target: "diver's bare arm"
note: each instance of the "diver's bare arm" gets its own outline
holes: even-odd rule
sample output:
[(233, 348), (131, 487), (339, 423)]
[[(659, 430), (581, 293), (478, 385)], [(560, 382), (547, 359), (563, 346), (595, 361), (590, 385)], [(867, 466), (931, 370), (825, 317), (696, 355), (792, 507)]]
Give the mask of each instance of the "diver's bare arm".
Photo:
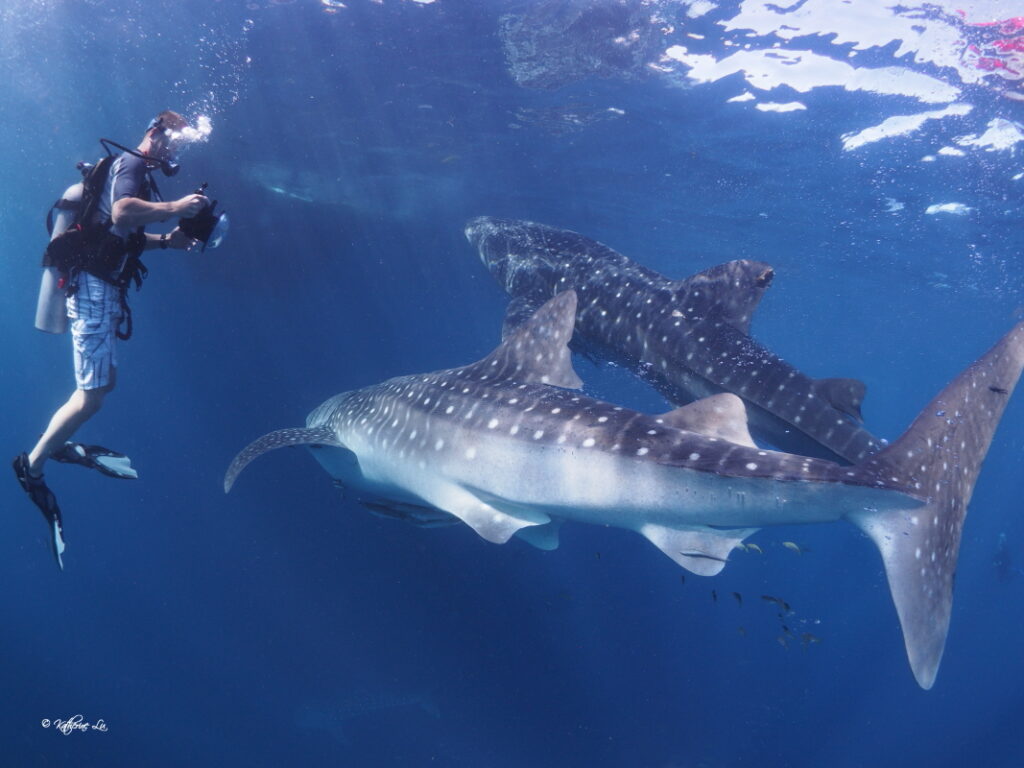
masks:
[(127, 197), (117, 200), (112, 207), (111, 217), (114, 225), (122, 229), (129, 230), (152, 223), (165, 221), (173, 217), (180, 216), (187, 217), (196, 215), (207, 202), (204, 196), (196, 194), (190, 194), (178, 200), (165, 202), (150, 202), (134, 197)]

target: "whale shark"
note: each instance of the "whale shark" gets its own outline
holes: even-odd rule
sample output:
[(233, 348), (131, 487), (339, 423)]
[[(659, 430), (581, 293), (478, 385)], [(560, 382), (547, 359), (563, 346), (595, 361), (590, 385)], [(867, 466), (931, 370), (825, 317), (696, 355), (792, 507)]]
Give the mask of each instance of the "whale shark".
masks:
[(572, 288), (580, 296), (574, 345), (593, 359), (610, 361), (626, 367), (650, 383), (670, 402), (679, 406), (716, 393), (731, 392), (746, 400), (753, 437), (787, 452), (855, 463), (878, 451), (885, 443), (863, 428), (860, 409), (866, 387), (857, 379), (811, 379), (756, 342), (749, 334), (751, 316), (775, 274), (768, 264), (747, 260), (732, 261), (676, 282), (637, 264), (608, 247), (577, 233), (531, 222), (479, 217), (468, 222), (464, 233), (493, 277), (512, 297), (504, 325), (507, 333), (556, 293)]
[(400, 377), (332, 397), (311, 412), (304, 427), (273, 431), (247, 445), (232, 461), (223, 480), (226, 493), (252, 459), (279, 447), (306, 444), (329, 475), (361, 501), (377, 508), (393, 505), (401, 516), (446, 514), (466, 524), (488, 542), (503, 543), (516, 536), (541, 549), (557, 549), (562, 522), (584, 522), (636, 531), (687, 571), (709, 577), (722, 571), (736, 545), (764, 526), (848, 520), (866, 533), (880, 550), (914, 676), (924, 689), (933, 685), (944, 648), (951, 613), (953, 580), (967, 507), (980, 467), (1024, 363), (1024, 322), (1018, 325), (943, 390), (892, 445), (854, 465), (760, 449), (751, 440), (742, 399), (725, 392), (661, 414), (649, 415), (585, 396), (568, 347), (577, 314), (577, 294), (570, 289), (550, 299), (479, 362), (451, 369)]

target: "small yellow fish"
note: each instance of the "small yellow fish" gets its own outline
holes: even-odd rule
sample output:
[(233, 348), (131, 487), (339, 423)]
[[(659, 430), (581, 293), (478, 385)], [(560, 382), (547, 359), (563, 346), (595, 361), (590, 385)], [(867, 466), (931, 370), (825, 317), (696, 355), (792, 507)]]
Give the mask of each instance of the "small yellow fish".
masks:
[(781, 543), (784, 547), (801, 555), (806, 550), (804, 549), (794, 542), (790, 541), (785, 541)]
[(755, 552), (759, 554), (763, 554), (763, 550), (755, 543), (748, 543), (746, 546), (746, 550)]

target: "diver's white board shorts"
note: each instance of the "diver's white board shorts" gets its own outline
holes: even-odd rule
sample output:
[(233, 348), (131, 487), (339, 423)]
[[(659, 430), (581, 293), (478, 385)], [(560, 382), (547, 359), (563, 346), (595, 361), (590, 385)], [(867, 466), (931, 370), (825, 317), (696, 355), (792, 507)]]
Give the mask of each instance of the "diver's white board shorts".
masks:
[(78, 389), (86, 390), (104, 387), (110, 384), (113, 367), (117, 366), (116, 349), (116, 329), (122, 313), (120, 301), (120, 289), (84, 271), (79, 277), (78, 290), (67, 299), (67, 313), (69, 318), (73, 344), (76, 384)]

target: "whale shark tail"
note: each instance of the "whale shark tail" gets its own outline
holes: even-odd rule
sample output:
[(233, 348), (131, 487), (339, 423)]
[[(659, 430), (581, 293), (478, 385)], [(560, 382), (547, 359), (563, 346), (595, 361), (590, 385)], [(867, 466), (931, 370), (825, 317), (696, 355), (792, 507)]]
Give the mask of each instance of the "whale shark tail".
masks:
[(325, 424), (311, 428), (295, 428), (278, 430), (264, 435), (251, 443), (236, 455), (225, 474), (224, 483), (225, 494), (230, 491), (238, 475), (252, 460), (265, 453), (278, 448), (297, 445), (322, 445), (344, 447), (337, 438), (333, 429)]
[(943, 652), (951, 614), (953, 585), (963, 525), (979, 471), (1008, 401), (1024, 367), (1024, 322), (1005, 335), (993, 348), (948, 384), (923, 410), (900, 438), (876, 455), (858, 464), (856, 468), (869, 474), (877, 487), (895, 488), (924, 502), (923, 506), (899, 512), (867, 510), (851, 518), (874, 542), (882, 556), (893, 600), (898, 613), (912, 670), (922, 688), (929, 689), (934, 683)]

